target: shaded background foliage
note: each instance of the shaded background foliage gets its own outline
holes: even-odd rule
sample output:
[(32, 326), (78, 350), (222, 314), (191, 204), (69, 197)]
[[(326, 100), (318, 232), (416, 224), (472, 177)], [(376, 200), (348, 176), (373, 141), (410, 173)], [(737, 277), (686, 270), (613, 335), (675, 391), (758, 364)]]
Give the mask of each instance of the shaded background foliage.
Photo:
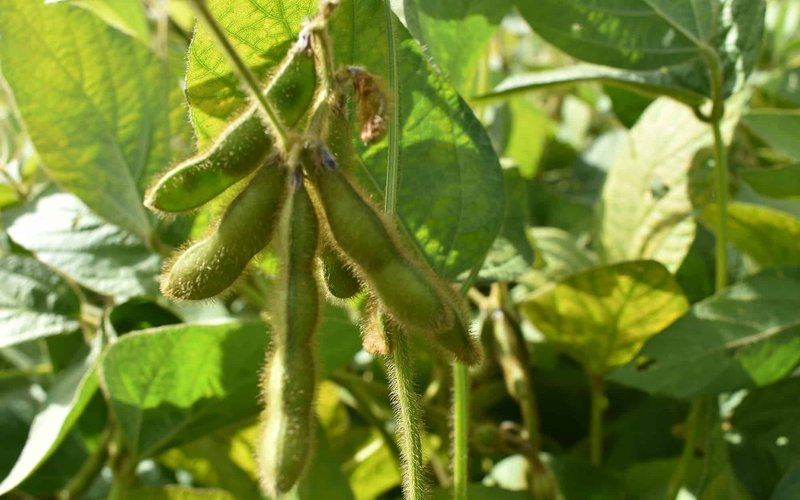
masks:
[[(797, 0), (585, 1), (343, 0), (331, 28), (339, 64), (359, 64), (393, 82), (400, 137), (399, 221), (437, 271), (453, 281), (476, 277), (470, 300), (487, 359), (470, 375), (470, 498), (526, 498), (538, 456), (553, 470), (564, 498), (663, 498), (680, 458), (690, 399), (706, 395), (708, 403), (696, 420), (701, 435), (687, 460), (686, 491), (697, 498), (794, 499), (800, 480), (800, 312), (800, 4)], [(0, 0), (0, 396), (0, 493), (15, 498), (46, 497), (67, 491), (88, 498), (250, 498), (259, 498), (253, 453), (259, 370), (270, 339), (260, 314), (277, 263), (268, 253), (230, 296), (201, 304), (173, 303), (157, 294), (158, 272), (166, 252), (203, 232), (215, 215), (214, 206), (188, 217), (162, 222), (145, 211), (140, 200), (153, 175), (206, 145), (246, 103), (245, 94), (208, 34), (181, 1)], [(360, 351), (357, 302), (328, 306), (319, 340), (323, 381), (317, 400), (317, 452), (310, 471), (295, 493), (298, 498), (399, 498), (398, 454), (383, 362)], [(278, 0), (211, 0), (209, 5), (257, 76), (267, 79), (316, 3)], [(423, 342), (416, 341), (417, 383), (426, 422), (423, 444), (434, 497), (448, 498), (450, 378), (447, 364)], [(720, 210), (713, 186), (712, 133), (701, 106), (714, 92), (708, 64), (718, 64), (726, 110), (721, 129), (730, 152), (728, 227), (729, 288), (714, 293), (714, 254)], [(384, 194), (388, 141), (360, 148), (359, 179), (377, 199)], [(592, 428), (590, 400), (600, 385), (607, 405), (601, 430)], [(604, 446), (600, 462), (589, 460), (594, 437)]]

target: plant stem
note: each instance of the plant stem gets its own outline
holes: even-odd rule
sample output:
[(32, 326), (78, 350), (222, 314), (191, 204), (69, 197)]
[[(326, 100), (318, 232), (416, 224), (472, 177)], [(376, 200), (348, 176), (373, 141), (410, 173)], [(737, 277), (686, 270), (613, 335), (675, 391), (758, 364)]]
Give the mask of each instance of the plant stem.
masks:
[[(713, 108), (710, 117), (710, 124), (713, 134), (713, 148), (716, 197), (719, 215), (715, 237), (715, 292), (719, 294), (727, 285), (728, 264), (727, 259), (727, 217), (728, 195), (728, 164), (727, 151), (722, 134), (721, 125), (724, 115), (723, 77), (719, 58), (713, 49), (705, 47), (703, 51), (709, 70)], [(684, 483), (696, 444), (698, 426), (702, 423), (700, 417), (706, 404), (706, 398), (695, 398), (692, 403), (686, 425), (686, 438), (680, 458), (669, 484), (666, 499), (671, 500), (675, 499)]]
[(467, 500), (468, 471), (468, 431), (469, 397), (468, 384), (469, 374), (466, 365), (455, 361), (453, 368), (453, 466), (454, 500)]
[(590, 374), (589, 379), (591, 395), (590, 447), (590, 462), (594, 465), (600, 465), (602, 461), (603, 449), (603, 416), (607, 406), (607, 400), (605, 394), (605, 384), (602, 376)]
[(223, 29), (212, 15), (207, 6), (205, 0), (191, 0), (191, 5), (199, 16), (205, 23), (251, 94), (256, 100), (267, 122), (268, 127), (275, 136), (279, 152), (287, 152), (288, 138), (287, 130), (278, 113), (267, 99), (261, 85), (256, 77), (244, 62), (225, 34)]
[(391, 99), (394, 104), (394, 112), (389, 116), (387, 172), (384, 203), (387, 213), (395, 213), (397, 198), (397, 187), (399, 180), (399, 149), (401, 130), (400, 125), (399, 84), (398, 80), (399, 74), (396, 36), (393, 21), (393, 13), (389, 0), (384, 0), (384, 6), (387, 48), (387, 75), (389, 87), (391, 94)]
[(80, 498), (81, 496), (90, 486), (102, 469), (109, 457), (109, 445), (112, 439), (113, 431), (109, 425), (104, 431), (95, 449), (74, 476), (67, 484), (63, 490), (59, 492), (57, 496), (58, 500), (68, 500)]
[(670, 500), (676, 498), (679, 493), (688, 472), (689, 464), (694, 454), (698, 436), (698, 429), (702, 422), (702, 418), (704, 413), (706, 400), (705, 398), (698, 398), (693, 401), (687, 420), (686, 427), (685, 444), (675, 472), (669, 483), (666, 498)]
[(727, 154), (721, 130), (720, 120), (713, 120), (712, 125), (714, 136), (714, 163), (716, 187), (716, 194), (719, 216), (717, 223), (715, 258), (715, 291), (719, 292), (726, 287), (728, 267), (727, 262), (727, 216), (728, 194), (728, 175)]
[(387, 328), (387, 336), (391, 344), (391, 354), (387, 364), (392, 401), (399, 429), (401, 457), (403, 464), (403, 483), (404, 499), (409, 500), (420, 500), (426, 497), (426, 486), (425, 482), (421, 441), (421, 424), (419, 416), (419, 408), (417, 396), (413, 384), (412, 355), (406, 334), (394, 328)]

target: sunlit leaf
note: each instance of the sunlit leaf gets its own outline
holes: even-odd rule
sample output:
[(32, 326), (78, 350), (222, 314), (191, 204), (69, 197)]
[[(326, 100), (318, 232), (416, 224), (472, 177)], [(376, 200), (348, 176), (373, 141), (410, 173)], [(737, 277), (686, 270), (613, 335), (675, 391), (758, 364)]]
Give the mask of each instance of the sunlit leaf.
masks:
[(66, 333), (76, 330), (80, 325), (78, 319), (80, 308), (79, 300), (75, 293), (62, 278), (32, 258), (11, 255), (0, 257), (0, 332), (0, 348), (41, 337)]
[(680, 397), (688, 397), (700, 394), (711, 394), (772, 383), (788, 375), (800, 361), (800, 318), (797, 313), (800, 308), (800, 271), (796, 268), (767, 270), (732, 286), (712, 297), (694, 305), (688, 313), (646, 344), (636, 361), (611, 374), (612, 380), (652, 393)]
[(545, 336), (551, 342), (582, 364), (589, 373), (602, 375), (612, 368), (630, 361), (636, 354), (646, 340), (658, 333), (683, 314), (689, 305), (671, 274), (659, 263), (652, 261), (634, 261), (588, 269), (534, 293), (523, 304), (522, 308), (527, 317)]

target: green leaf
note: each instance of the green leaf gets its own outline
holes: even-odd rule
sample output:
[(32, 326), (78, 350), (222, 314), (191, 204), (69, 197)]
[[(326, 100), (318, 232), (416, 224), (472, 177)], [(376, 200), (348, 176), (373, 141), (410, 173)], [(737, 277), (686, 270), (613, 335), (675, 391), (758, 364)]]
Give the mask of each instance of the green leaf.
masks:
[(257, 498), (261, 495), (256, 475), (255, 448), (254, 442), (258, 432), (258, 423), (244, 428), (230, 429), (223, 429), (179, 447), (170, 449), (159, 457), (159, 462), (174, 470), (181, 469), (191, 473), (194, 483), (206, 487), (221, 488), (231, 493), (237, 498)]
[(41, 465), (53, 452), (71, 429), (97, 389), (96, 364), (100, 349), (99, 341), (96, 341), (87, 357), (77, 362), (59, 374), (50, 389), (41, 409), (32, 422), (26, 443), (13, 468), (0, 483), (0, 495), (7, 493), (19, 485)]
[(48, 172), (63, 188), (76, 194), (98, 215), (143, 238), (151, 233), (151, 223), (141, 203), (142, 194), (152, 175), (166, 165), (182, 149), (170, 143), (188, 124), (172, 119), (171, 113), (179, 106), (180, 86), (173, 66), (161, 60), (140, 42), (109, 26), (92, 13), (65, 3), (51, 5), (25, 0), (4, 0), (0, 23), (0, 53), (3, 75), (12, 91), (25, 127)]
[[(303, 18), (314, 15), (318, 3), (314, 0), (210, 0), (207, 5), (214, 16), (227, 33), (232, 44), (244, 61), (262, 81), (266, 79), (271, 71), (283, 58), (299, 32)], [(198, 146), (201, 150), (225, 129), (232, 118), (247, 106), (247, 94), (223, 52), (218, 48), (216, 40), (204, 23), (199, 23), (192, 40), (186, 76), (187, 97), (191, 106), (191, 114)]]
[(0, 258), (0, 302), (0, 348), (46, 336), (68, 333), (79, 328), (80, 303), (76, 294), (63, 279), (32, 258), (9, 255)]
[(206, 488), (193, 488), (181, 486), (167, 485), (169, 486), (140, 488), (123, 492), (118, 495), (118, 500), (235, 500), (234, 496), (227, 492), (222, 490)]
[(559, 281), (567, 277), (597, 264), (597, 258), (588, 250), (580, 246), (574, 237), (569, 233), (558, 228), (546, 227), (532, 227), (527, 230), (528, 237), (542, 265), (541, 273), (544, 280), (549, 281)]
[(731, 465), (727, 444), (723, 434), (718, 405), (714, 403), (706, 410), (701, 420), (705, 439), (704, 447), (705, 455), (705, 473), (697, 493), (697, 500), (716, 500), (720, 499), (741, 500), (750, 500), (750, 496), (739, 481)]
[(232, 321), (221, 323), (175, 325), (128, 333), (107, 350), (101, 361), (100, 381), (115, 413), (130, 450), (137, 457), (144, 458), (175, 445), (187, 442), (220, 428), (256, 415), (259, 410), (258, 393), (259, 371), (264, 359), (269, 336), (264, 323)]
[(578, 64), (572, 66), (509, 76), (494, 88), (492, 92), (476, 97), (478, 102), (510, 97), (522, 93), (585, 82), (594, 81), (631, 89), (649, 95), (666, 95), (691, 106), (698, 106), (704, 102), (704, 97), (696, 92), (682, 87), (670, 75), (659, 70), (639, 71), (587, 64)]
[(794, 110), (766, 110), (764, 111), (753, 111), (746, 114), (742, 117), (744, 124), (763, 140), (774, 150), (795, 160), (800, 160), (800, 142), (797, 138), (797, 132), (800, 128), (800, 111)]
[[(525, 491), (513, 491), (495, 487), (485, 486), (479, 483), (472, 483), (467, 485), (467, 497), (471, 500), (525, 500), (531, 498)], [(434, 490), (432, 496), (433, 500), (450, 500), (453, 496), (453, 491), (452, 487), (441, 487)]]
[(719, 2), (678, 2), (666, 0), (542, 0), (537, 2), (518, 1), (517, 6), (524, 18), (540, 36), (568, 54), (591, 63), (633, 70), (652, 70), (662, 73), (664, 81), (671, 81), (673, 85), (705, 95), (710, 95), (704, 51), (713, 50), (718, 54), (725, 83), (725, 92), (727, 96), (740, 88), (755, 63), (764, 28), (765, 0), (726, 0)]
[(589, 373), (601, 375), (614, 367), (628, 362), (634, 357), (645, 341), (662, 330), (685, 312), (688, 306), (685, 297), (667, 269), (656, 261), (634, 261), (589, 269), (536, 292), (523, 302), (522, 309), (529, 320), (557, 347), (577, 360)]
[(800, 462), (797, 462), (786, 474), (777, 485), (770, 500), (794, 500), (795, 497), (800, 489)]
[(319, 346), (321, 366), (320, 371), (323, 376), (347, 365), (361, 348), (362, 344), (359, 329), (353, 322), (344, 308), (327, 305), (317, 341)]
[(759, 193), (766, 196), (778, 198), (800, 197), (800, 164), (794, 164), (768, 168), (744, 169), (739, 172), (739, 174), (743, 180)]
[[(764, 267), (787, 265), (800, 265), (800, 220), (788, 214), (771, 208), (750, 204), (735, 202), (727, 206), (727, 233), (729, 241), (746, 253)], [(718, 205), (709, 205), (703, 209), (701, 220), (716, 232), (719, 213)]]
[(160, 257), (150, 252), (140, 238), (129, 233), (100, 219), (75, 197), (65, 193), (56, 193), (39, 197), (31, 205), (4, 212), (4, 221), (7, 225), (8, 233), (14, 241), (35, 254), (38, 260), (88, 288), (105, 295), (124, 297), (139, 295), (157, 295), (157, 279), (161, 264)]
[(526, 237), (525, 229), (528, 224), (528, 198), (526, 181), (522, 178), (520, 168), (504, 168), (503, 173), (505, 182), (506, 204), (505, 216), (501, 233), (493, 243), (484, 261), (478, 276), (478, 282), (513, 281), (529, 270), (534, 261), (534, 252)]
[(93, 12), (107, 23), (115, 28), (140, 40), (146, 44), (150, 44), (150, 31), (144, 4), (140, 2), (132, 2), (128, 0), (46, 0), (45, 3), (67, 2)]
[(294, 495), (288, 495), (287, 500), (294, 498), (298, 500), (315, 500), (325, 498), (341, 500), (353, 500), (354, 496), (347, 479), (342, 471), (341, 464), (332, 450), (323, 428), (318, 425), (316, 432), (316, 447), (314, 456), (308, 471), (297, 487)]
[[(695, 155), (700, 149), (713, 145), (711, 126), (698, 120), (688, 108), (666, 98), (660, 98), (650, 105), (630, 132), (627, 147), (622, 147), (608, 175), (603, 191), (600, 220), (600, 240), (606, 259), (611, 262), (643, 258), (658, 260), (674, 272), (678, 268), (688, 252), (695, 235), (693, 208), (688, 189), (688, 173)], [(736, 120), (736, 109), (729, 109), (730, 114), (724, 123), (725, 137), (729, 137)]]
[(555, 128), (550, 118), (532, 102), (525, 98), (511, 99), (509, 103), (510, 121), (507, 139), (504, 150), (504, 156), (511, 158), (518, 165), (520, 175), (526, 179), (533, 179), (540, 170), (540, 161), (545, 150), (547, 140), (552, 136)]
[[(437, 272), (447, 277), (453, 277), (481, 262), (500, 229), (505, 205), (502, 172), (487, 134), (468, 106), (432, 67), (422, 50), (395, 17), (384, 12), (384, 2), (377, 0), (343, 0), (330, 25), (336, 51), (336, 64), (359, 65), (384, 78), (391, 84), (390, 69), (396, 72), (395, 117), (401, 122), (397, 142), (399, 165), (399, 183), (397, 193), (397, 213), (404, 226), (415, 239)], [(358, 173), (366, 188), (380, 195), (384, 192), (390, 141), (385, 139), (362, 152), (363, 166)], [(419, 203), (420, 193), (435, 193), (429, 203)]]
[(704, 394), (712, 394), (772, 383), (788, 375), (800, 360), (800, 321), (796, 312), (800, 309), (800, 268), (788, 268), (780, 270), (767, 270), (730, 287), (715, 296), (695, 304), (687, 314), (645, 345), (636, 361), (611, 374), (609, 379), (651, 393), (683, 398)]
[(462, 92), (467, 91), (473, 87), (480, 62), (489, 41), (512, 4), (512, 0), (449, 0), (432, 2), (423, 0), (392, 0), (392, 7), (412, 35), (424, 46), (444, 75), (455, 88)]
[[(733, 415), (727, 419), (730, 425), (728, 433), (731, 455), (739, 475), (755, 498), (770, 498), (792, 482), (783, 486), (779, 484), (791, 477), (792, 467), (800, 465), (797, 459), (800, 454), (800, 431), (796, 424), (800, 415), (800, 378), (789, 378), (765, 387), (757, 388), (746, 392), (746, 396), (733, 409)], [(795, 498), (798, 491), (796, 487), (788, 498)]]

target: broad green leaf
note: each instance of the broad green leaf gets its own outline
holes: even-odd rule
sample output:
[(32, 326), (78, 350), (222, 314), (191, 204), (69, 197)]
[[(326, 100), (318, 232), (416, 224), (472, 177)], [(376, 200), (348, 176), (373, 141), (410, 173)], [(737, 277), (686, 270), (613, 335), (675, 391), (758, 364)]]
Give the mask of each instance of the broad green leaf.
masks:
[[(261, 80), (266, 79), (271, 71), (283, 58), (299, 32), (303, 18), (313, 15), (316, 11), (317, 2), (313, 0), (209, 0), (208, 6), (213, 15), (226, 31), (231, 42), (244, 61)], [(215, 39), (203, 22), (199, 23), (192, 39), (186, 76), (187, 97), (191, 106), (191, 114), (198, 146), (202, 149), (225, 129), (231, 119), (247, 105), (247, 93), (223, 52), (218, 49)]]
[[(471, 500), (525, 500), (531, 498), (526, 492), (520, 491), (515, 491), (494, 487), (487, 486), (477, 483), (471, 483), (467, 485), (467, 497)], [(432, 497), (435, 500), (449, 500), (453, 498), (453, 487), (441, 487), (433, 490)]]
[(501, 233), (493, 243), (478, 274), (478, 280), (484, 282), (507, 281), (513, 281), (529, 270), (534, 261), (534, 254), (532, 248), (525, 235), (525, 229), (529, 223), (527, 189), (526, 181), (522, 178), (520, 168), (504, 168), (503, 173), (505, 182), (506, 204), (505, 216)]
[(789, 470), (777, 485), (770, 500), (794, 500), (795, 497), (800, 489), (800, 463), (797, 463)]
[(377, 431), (373, 429), (370, 442), (357, 456), (356, 464), (349, 474), (349, 482), (356, 500), (367, 500), (378, 498), (387, 491), (399, 486), (402, 480), (396, 459), (385, 444)]
[(752, 499), (737, 478), (730, 461), (727, 443), (723, 434), (718, 405), (714, 404), (706, 405), (707, 409), (700, 420), (705, 441), (704, 445), (705, 459), (705, 472), (697, 493), (697, 500), (717, 500), (721, 499), (740, 500), (747, 500)]
[(655, 261), (634, 261), (588, 269), (536, 292), (523, 302), (522, 309), (527, 318), (557, 347), (577, 360), (591, 374), (602, 375), (614, 367), (628, 362), (634, 357), (646, 340), (657, 334), (685, 312), (688, 306), (685, 298), (672, 276), (665, 267)]
[(14, 241), (35, 254), (38, 260), (88, 288), (105, 295), (127, 297), (137, 295), (156, 295), (158, 288), (157, 279), (161, 264), (161, 258), (147, 249), (141, 239), (100, 219), (75, 197), (64, 192), (40, 196), (29, 206), (21, 207), (17, 210), (4, 212), (4, 221), (7, 225), (8, 233)]
[(750, 169), (742, 169), (739, 174), (743, 180), (759, 193), (766, 196), (779, 198), (800, 197), (800, 163), (796, 164), (768, 168)]
[(529, 240), (536, 252), (537, 260), (542, 264), (541, 273), (544, 280), (551, 281), (559, 281), (567, 277), (597, 264), (597, 257), (588, 250), (580, 246), (574, 236), (558, 228), (546, 227), (530, 227), (527, 232)]
[(703, 394), (711, 394), (773, 383), (789, 374), (800, 361), (800, 317), (797, 313), (800, 308), (800, 268), (767, 270), (730, 287), (715, 296), (695, 304), (687, 314), (646, 344), (636, 361), (611, 374), (610, 379), (651, 393), (683, 398)]
[(156, 328), (127, 334), (107, 350), (101, 361), (100, 381), (109, 399), (130, 450), (137, 457), (144, 458), (175, 445), (188, 442), (205, 434), (256, 415), (259, 411), (258, 392), (258, 374), (264, 359), (269, 337), (264, 323), (231, 321), (222, 323), (186, 324)]
[(180, 109), (180, 86), (172, 65), (161, 60), (138, 41), (109, 26), (91, 12), (65, 3), (46, 5), (42, 2), (25, 0), (4, 0), (0, 26), (0, 54), (3, 75), (11, 90), (26, 129), (49, 174), (65, 189), (76, 194), (98, 215), (140, 237), (147, 237), (153, 228), (141, 202), (143, 192), (152, 175), (184, 149), (174, 138), (181, 137), (187, 124), (173, 119), (174, 110)]
[(193, 488), (182, 486), (168, 485), (168, 486), (140, 488), (121, 492), (116, 498), (120, 500), (235, 500), (236, 497), (225, 491), (217, 489), (205, 488)]
[(326, 436), (324, 429), (318, 425), (316, 432), (316, 442), (315, 453), (308, 471), (297, 487), (294, 493), (287, 495), (286, 500), (294, 499), (301, 500), (315, 500), (325, 498), (341, 500), (351, 500), (355, 498), (347, 479), (342, 471), (342, 465), (333, 452)]
[(68, 333), (79, 328), (80, 301), (76, 294), (63, 279), (35, 260), (27, 257), (9, 255), (0, 257), (0, 332), (0, 348), (46, 336)]
[(42, 407), (31, 424), (26, 443), (13, 468), (0, 483), (0, 495), (6, 494), (20, 484), (40, 466), (53, 452), (71, 429), (97, 389), (96, 365), (100, 350), (100, 344), (97, 340), (87, 356), (60, 373), (50, 388)]
[(560, 49), (575, 57), (591, 63), (633, 70), (653, 70), (662, 73), (664, 81), (710, 97), (708, 71), (703, 50), (714, 50), (719, 56), (727, 96), (740, 87), (755, 64), (764, 28), (765, 0), (723, 0), (719, 2), (697, 1), (642, 0), (542, 0), (537, 2), (518, 1), (517, 6), (525, 19), (539, 35)]
[(512, 4), (512, 0), (448, 0), (432, 2), (423, 0), (391, 0), (392, 8), (412, 35), (422, 44), (452, 85), (461, 92), (471, 89), (488, 42)]
[(550, 118), (532, 102), (525, 98), (518, 98), (509, 101), (510, 122), (508, 126), (508, 132), (503, 155), (512, 159), (518, 166), (520, 175), (526, 179), (533, 179), (539, 171), (541, 158), (545, 150), (547, 141), (553, 134), (555, 128)]
[[(175, 445), (188, 442), (207, 433), (256, 416), (260, 410), (258, 382), (269, 338), (269, 329), (263, 322), (218, 321), (214, 322), (174, 325), (131, 332), (110, 347), (102, 360), (101, 383), (109, 397), (132, 452), (140, 457), (147, 457)], [(338, 314), (328, 312), (320, 334), (320, 366), (330, 370), (336, 369), (351, 358), (356, 351), (357, 331)], [(337, 342), (347, 347), (332, 348)]]
[[(399, 120), (399, 134), (395, 138), (399, 165), (397, 199), (397, 215), (439, 273), (452, 278), (481, 261), (500, 229), (505, 204), (501, 169), (487, 134), (468, 106), (432, 67), (421, 48), (394, 16), (384, 12), (384, 3), (379, 0), (344, 0), (331, 22), (331, 32), (336, 50), (336, 63), (363, 66), (387, 80), (391, 87), (390, 69), (396, 73), (395, 119)], [(383, 195), (391, 137), (368, 148), (362, 153), (363, 165), (358, 174), (368, 190)], [(419, 203), (421, 193), (435, 193), (428, 203)]]
[[(727, 205), (727, 234), (729, 241), (758, 262), (763, 267), (787, 265), (800, 265), (800, 220), (786, 213), (767, 207), (744, 203), (734, 202)], [(705, 206), (700, 219), (712, 229), (716, 231), (720, 208), (716, 205)]]
[(353, 322), (344, 308), (328, 305), (325, 309), (323, 322), (317, 339), (319, 346), (321, 367), (319, 372), (324, 376), (348, 364), (361, 348), (362, 344), (359, 329)]
[(174, 470), (179, 469), (189, 471), (192, 475), (194, 483), (201, 486), (219, 488), (229, 492), (237, 498), (258, 498), (260, 494), (256, 473), (255, 450), (254, 442), (258, 431), (258, 423), (242, 428), (220, 430), (182, 446), (170, 449), (159, 457), (159, 462)]
[[(695, 155), (700, 149), (713, 145), (711, 126), (698, 120), (688, 108), (666, 98), (660, 98), (650, 105), (630, 132), (627, 147), (623, 147), (608, 175), (603, 191), (600, 215), (600, 240), (605, 258), (611, 262), (643, 258), (658, 260), (674, 272), (680, 265), (689, 250), (695, 235), (695, 223), (692, 216), (693, 208), (688, 189), (688, 173)], [(725, 137), (729, 137), (736, 120), (736, 110), (732, 109), (724, 124)]]
[(800, 415), (800, 380), (796, 378), (789, 378), (771, 385), (750, 390), (733, 410), (733, 415), (729, 417), (729, 436), (735, 437), (729, 443), (732, 458), (739, 474), (755, 498), (769, 498), (774, 489), (776, 494), (780, 488), (779, 483), (800, 455), (800, 433), (796, 424)]
[(798, 130), (800, 130), (800, 111), (794, 110), (761, 110), (747, 113), (742, 118), (744, 124), (748, 127), (769, 146), (778, 152), (789, 157), (794, 160), (800, 160), (800, 141), (798, 141)]
[(93, 12), (107, 23), (125, 33), (137, 38), (146, 44), (150, 42), (150, 31), (144, 4), (140, 2), (133, 2), (129, 0), (45, 0), (45, 3), (56, 3), (65, 1)]
[(594, 81), (626, 88), (654, 96), (665, 95), (692, 106), (698, 106), (704, 102), (704, 96), (691, 90), (684, 88), (668, 74), (659, 70), (639, 71), (587, 64), (578, 64), (571, 66), (509, 76), (495, 87), (492, 92), (476, 97), (477, 102), (513, 96), (522, 93), (590, 81)]

